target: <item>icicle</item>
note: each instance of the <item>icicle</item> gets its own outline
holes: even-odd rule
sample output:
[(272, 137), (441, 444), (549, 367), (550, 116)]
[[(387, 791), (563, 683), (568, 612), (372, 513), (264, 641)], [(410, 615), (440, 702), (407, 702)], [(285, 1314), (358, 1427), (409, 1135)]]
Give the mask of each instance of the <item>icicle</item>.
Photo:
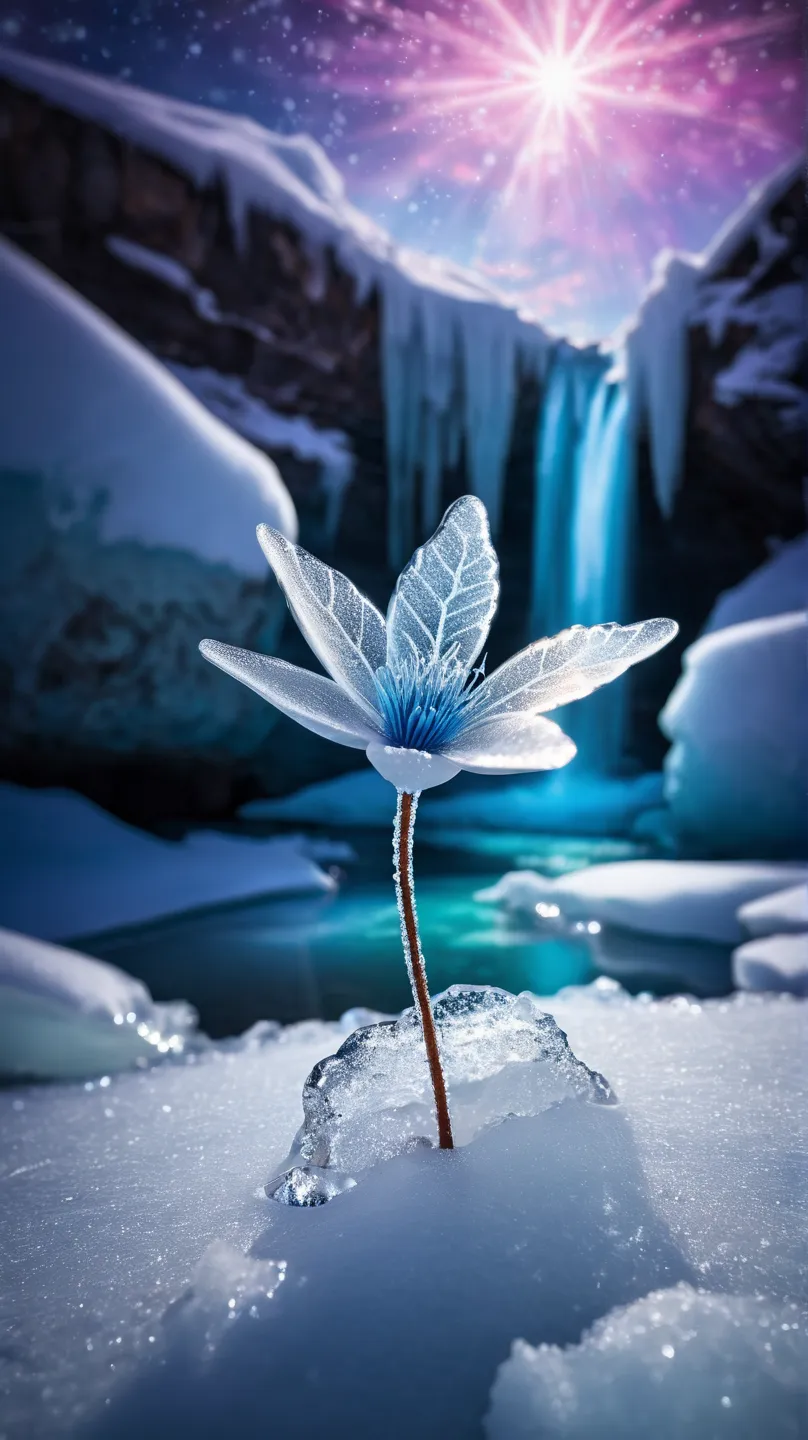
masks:
[(686, 257), (664, 252), (657, 262), (657, 274), (625, 343), (631, 416), (636, 433), (647, 421), (655, 492), (662, 515), (670, 517), (683, 465), (689, 386), (688, 319), (695, 297), (699, 274), (699, 266)]

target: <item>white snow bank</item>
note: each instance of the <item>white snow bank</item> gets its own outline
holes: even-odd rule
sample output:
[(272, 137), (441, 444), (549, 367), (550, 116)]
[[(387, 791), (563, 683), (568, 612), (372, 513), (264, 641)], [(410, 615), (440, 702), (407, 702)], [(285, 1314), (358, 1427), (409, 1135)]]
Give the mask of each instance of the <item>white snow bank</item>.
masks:
[(0, 930), (0, 1079), (71, 1079), (126, 1069), (162, 1055), (182, 1053), (194, 1023), (193, 1013), (184, 1003), (156, 1006), (144, 986), (117, 968), (84, 955), (7, 930)]
[[(464, 826), (484, 830), (528, 830), (599, 836), (629, 835), (638, 816), (662, 801), (662, 776), (653, 773), (626, 779), (568, 774), (526, 783), (502, 785), (481, 784), (462, 793), (434, 797), (428, 794), (419, 803), (419, 828)], [(289, 820), (299, 823), (337, 823), (371, 827), (389, 826), (396, 808), (392, 788), (373, 770), (362, 770), (305, 788), (286, 798), (248, 802), (239, 812), (244, 818)]]
[(808, 1404), (808, 1335), (803, 1314), (795, 1304), (773, 1307), (759, 1297), (712, 1294), (681, 1283), (608, 1313), (578, 1344), (564, 1348), (515, 1342), (511, 1356), (500, 1368), (492, 1391), (485, 1431), (490, 1440), (613, 1440), (681, 1440), (686, 1434), (696, 1440), (797, 1440)]
[(745, 933), (737, 912), (745, 902), (781, 890), (787, 883), (808, 878), (808, 870), (795, 865), (659, 860), (636, 860), (594, 865), (555, 879), (528, 871), (509, 872), (495, 886), (478, 892), (475, 899), (501, 905), (507, 910), (548, 918), (548, 905), (567, 919), (615, 925), (655, 935), (706, 940), (718, 944), (738, 943)]
[(477, 276), (448, 262), (395, 246), (389, 236), (347, 201), (341, 177), (316, 142), (306, 135), (281, 136), (246, 118), (181, 102), (75, 69), (0, 48), (0, 74), (58, 106), (97, 123), (174, 165), (201, 187), (223, 181), (236, 234), (244, 243), (250, 208), (288, 220), (299, 230), (310, 253), (312, 296), (322, 289), (325, 252), (329, 247), (355, 281), (358, 299), (377, 287), (382, 295), (382, 378), (387, 417), (390, 517), (387, 540), (392, 564), (399, 566), (413, 550), (414, 487), (419, 469), (423, 472), (422, 526), (428, 533), (440, 516), (439, 482), (442, 468), (455, 462), (464, 438), (470, 488), (486, 502), (496, 531), (515, 402), (519, 366), (542, 370), (552, 345), (543, 330), (525, 321)]
[(84, 798), (68, 791), (28, 790), (0, 784), (0, 924), (46, 939), (64, 938), (126, 926), (195, 907), (274, 893), (313, 893), (333, 890), (336, 884), (311, 857), (312, 847), (300, 836), (255, 840), (235, 838), (209, 831), (196, 832), (177, 842), (161, 840), (120, 822)]
[(702, 633), (706, 634), (748, 621), (776, 615), (808, 610), (808, 533), (781, 545), (771, 559), (754, 571), (739, 584), (724, 592), (719, 596), (707, 620)]
[(254, 536), (256, 524), (266, 520), (293, 538), (297, 529), (293, 504), (272, 462), (208, 413), (159, 363), (94, 308), (29, 257), (0, 240), (0, 466), (45, 479), (54, 527), (93, 525), (104, 541), (127, 540), (194, 553), (209, 561), (227, 564), (242, 573), (262, 576), (267, 572)]
[(240, 377), (224, 375), (205, 367), (197, 368), (170, 362), (167, 367), (206, 408), (248, 440), (271, 450), (289, 450), (300, 459), (314, 462), (320, 467), (322, 488), (325, 493), (327, 508), (325, 528), (328, 539), (333, 541), (338, 524), (342, 497), (353, 475), (353, 455), (346, 435), (342, 431), (317, 429), (303, 416), (290, 417), (273, 411), (248, 391)]
[(786, 933), (799, 933), (808, 931), (808, 885), (800, 884), (743, 904), (738, 912), (738, 918), (745, 931), (754, 938)]
[[(274, 1204), (263, 1195), (300, 1120), (301, 1087), (309, 1070), (345, 1038), (337, 1026), (309, 1025), (172, 1065), (111, 1077), (111, 1085), (0, 1092), (0, 1165), (4, 1179), (4, 1232), (13, 1262), (3, 1289), (9, 1320), (4, 1378), (4, 1429), (12, 1440), (90, 1432), (113, 1437), (240, 1434), (272, 1430), (293, 1440), (319, 1434), (379, 1440), (379, 1415), (385, 1440), (436, 1440), (478, 1433), (497, 1371), (518, 1336), (532, 1345), (578, 1346), (583, 1332), (617, 1309), (682, 1284), (767, 1296), (761, 1314), (804, 1295), (806, 1177), (793, 1148), (808, 1102), (805, 1050), (808, 1009), (789, 997), (740, 996), (725, 1002), (632, 1000), (611, 983), (552, 997), (546, 1003), (581, 1061), (608, 1076), (621, 1100), (617, 1107), (567, 1101), (528, 1119), (505, 1120), (451, 1155), (419, 1147), (379, 1165), (327, 1205), (301, 1209)], [(670, 1394), (670, 1425), (689, 1414), (689, 1385)], [(778, 1424), (780, 1397), (769, 1408), (767, 1429)], [(632, 1435), (631, 1396), (624, 1399), (626, 1434)], [(736, 1421), (748, 1402), (739, 1388)]]
[(738, 988), (746, 990), (788, 992), (801, 996), (808, 996), (808, 932), (796, 933), (774, 934), (748, 941), (733, 952), (732, 962), (734, 982)]
[(703, 637), (684, 653), (684, 671), (660, 715), (660, 727), (674, 743), (665, 760), (665, 795), (680, 846), (703, 854), (800, 856), (808, 850), (808, 664), (808, 613), (798, 612), (736, 624)]

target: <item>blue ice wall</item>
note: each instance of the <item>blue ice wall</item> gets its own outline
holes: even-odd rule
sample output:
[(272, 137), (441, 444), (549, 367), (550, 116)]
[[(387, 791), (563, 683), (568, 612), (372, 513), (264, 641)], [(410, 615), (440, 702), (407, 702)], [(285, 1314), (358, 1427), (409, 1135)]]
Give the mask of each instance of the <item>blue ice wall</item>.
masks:
[[(559, 351), (551, 371), (542, 410), (536, 472), (534, 559), (531, 605), (531, 637), (553, 634), (571, 624), (589, 625), (630, 619), (628, 587), (634, 491), (634, 449), (626, 384), (607, 378), (608, 359), (590, 351), (578, 352), (565, 348)], [(625, 677), (566, 710), (561, 722), (578, 744), (577, 770), (603, 775), (616, 771), (621, 761), (626, 717), (627, 689)]]

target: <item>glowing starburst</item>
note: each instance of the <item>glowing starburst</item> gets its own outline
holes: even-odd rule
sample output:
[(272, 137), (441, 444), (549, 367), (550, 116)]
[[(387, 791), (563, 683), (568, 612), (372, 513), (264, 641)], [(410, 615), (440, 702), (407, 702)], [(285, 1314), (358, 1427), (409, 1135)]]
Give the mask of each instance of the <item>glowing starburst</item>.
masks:
[[(777, 105), (763, 103), (788, 74), (788, 49), (776, 54), (777, 39), (795, 26), (796, 14), (781, 11), (708, 20), (686, 0), (477, 0), (454, 6), (451, 0), (425, 0), (403, 9), (384, 0), (347, 0), (354, 40), (327, 77), (341, 92), (385, 102), (384, 119), (376, 134), (398, 139), (393, 169), (401, 192), (415, 189), (421, 177), (441, 175), (456, 186), (477, 187), (488, 210), (487, 240), (495, 234), (498, 254), (523, 252), (554, 235), (567, 242), (573, 229), (592, 251), (631, 251), (636, 237), (636, 201), (659, 211), (662, 196), (682, 206), (705, 179), (705, 169), (737, 170), (755, 149), (783, 149)], [(761, 45), (774, 42), (775, 52), (760, 66)], [(669, 238), (660, 226), (656, 245)]]

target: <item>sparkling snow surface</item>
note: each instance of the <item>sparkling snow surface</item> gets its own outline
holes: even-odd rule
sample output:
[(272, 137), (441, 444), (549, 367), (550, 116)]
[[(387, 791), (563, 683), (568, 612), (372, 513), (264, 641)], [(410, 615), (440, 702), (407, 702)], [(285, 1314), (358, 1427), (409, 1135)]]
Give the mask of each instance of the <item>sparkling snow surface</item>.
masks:
[(595, 1325), (578, 1346), (534, 1348), (520, 1341), (497, 1375), (486, 1430), (488, 1440), (589, 1440), (685, 1440), (761, 1440), (797, 1440), (803, 1435), (808, 1401), (808, 1342), (804, 1312), (794, 1305), (773, 1306), (756, 1297), (712, 1295), (683, 1283), (616, 1310)]
[(249, 575), (265, 576), (266, 568), (254, 539), (255, 525), (266, 520), (293, 538), (298, 528), (293, 504), (273, 463), (214, 417), (148, 353), (108, 319), (31, 258), (0, 241), (0, 306), (4, 321), (0, 337), (0, 460), (3, 468), (45, 478), (54, 526), (95, 526), (102, 541), (131, 540), (191, 553)]
[[(806, 1263), (802, 1215), (808, 1199), (802, 1142), (808, 1085), (805, 1007), (790, 997), (740, 996), (726, 1002), (629, 1000), (611, 981), (546, 1001), (580, 1061), (606, 1075), (622, 1103), (606, 1107), (571, 1099), (531, 1118), (506, 1119), (452, 1154), (419, 1147), (377, 1165), (326, 1205), (298, 1208), (275, 1204), (263, 1195), (301, 1119), (300, 1090), (311, 1067), (345, 1040), (345, 1027), (306, 1024), (274, 1036), (264, 1028), (227, 1048), (95, 1084), (0, 1092), (4, 1205), (4, 1433), (12, 1440), (68, 1435), (83, 1421), (92, 1436), (218, 1436), (246, 1429), (285, 1437), (350, 1436), (357, 1440), (479, 1436), (493, 1381), (515, 1342), (578, 1347), (583, 1333), (608, 1315), (607, 1329), (541, 1372), (542, 1395), (562, 1421), (571, 1378), (586, 1405), (623, 1363), (608, 1336), (627, 1332), (617, 1308), (637, 1303), (629, 1337), (641, 1360), (652, 1343), (635, 1326), (661, 1324), (660, 1345), (687, 1344), (677, 1373), (708, 1364), (709, 1376), (671, 1388), (659, 1348), (669, 1428), (720, 1381), (735, 1407), (736, 1426), (702, 1433), (752, 1436), (757, 1417), (750, 1373), (769, 1396), (765, 1433), (780, 1437), (794, 1405), (783, 1377), (791, 1363), (781, 1331), (771, 1359), (763, 1332), (773, 1321), (798, 1325), (790, 1344), (802, 1344), (802, 1317), (782, 1306), (805, 1301)], [(762, 1300), (694, 1301), (684, 1340), (683, 1289), (658, 1303), (665, 1320), (648, 1319), (649, 1293), (686, 1285)], [(497, 1424), (532, 1402), (527, 1380), (501, 1372), (493, 1398)], [(653, 1403), (629, 1356), (625, 1416)], [(495, 1440), (526, 1432), (499, 1428)]]
[(259, 895), (333, 891), (334, 881), (313, 858), (344, 858), (345, 847), (288, 836), (259, 841), (197, 831), (179, 842), (158, 839), (119, 821), (83, 797), (64, 790), (29, 790), (0, 783), (0, 924), (46, 939), (61, 939), (109, 930), (189, 909)]

